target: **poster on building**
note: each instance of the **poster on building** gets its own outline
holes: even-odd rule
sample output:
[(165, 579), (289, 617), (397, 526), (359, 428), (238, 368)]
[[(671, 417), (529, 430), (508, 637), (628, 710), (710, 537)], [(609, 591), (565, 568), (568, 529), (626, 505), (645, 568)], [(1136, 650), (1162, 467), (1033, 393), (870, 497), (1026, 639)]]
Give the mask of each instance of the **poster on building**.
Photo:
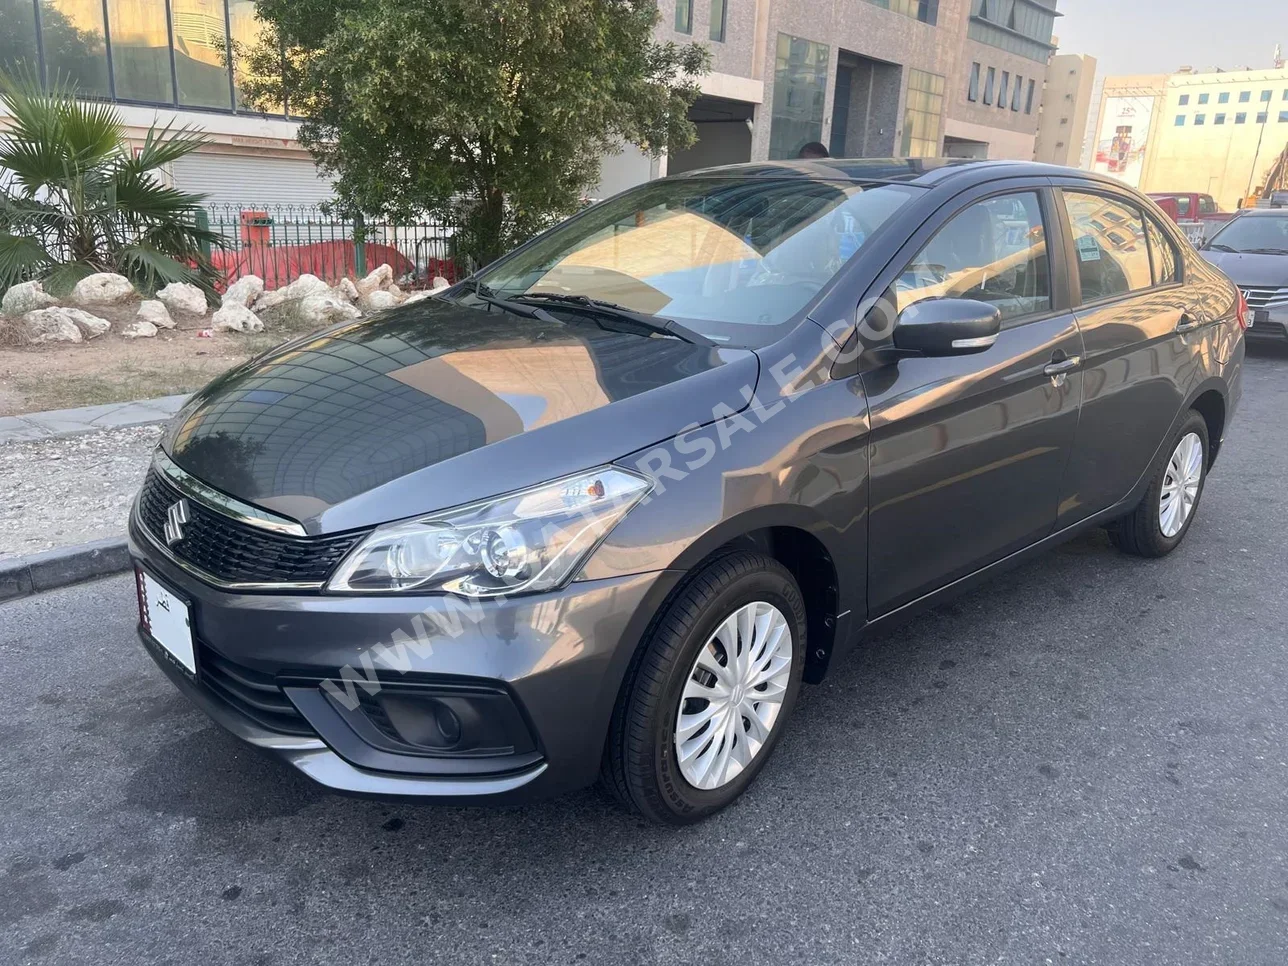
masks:
[(1097, 138), (1095, 154), (1092, 170), (1113, 175), (1133, 187), (1139, 187), (1143, 171), (1147, 140), (1154, 110), (1154, 98), (1138, 96), (1111, 96), (1106, 99)]

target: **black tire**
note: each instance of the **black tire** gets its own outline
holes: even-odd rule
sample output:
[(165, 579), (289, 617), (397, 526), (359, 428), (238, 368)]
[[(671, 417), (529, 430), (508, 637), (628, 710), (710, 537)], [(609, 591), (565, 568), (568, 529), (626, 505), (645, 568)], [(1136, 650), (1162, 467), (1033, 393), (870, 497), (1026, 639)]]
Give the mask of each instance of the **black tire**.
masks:
[[(1196, 516), (1205, 486), (1210, 459), (1210, 448), (1206, 421), (1198, 412), (1191, 410), (1182, 424), (1159, 454), (1148, 486), (1140, 502), (1133, 512), (1110, 525), (1107, 530), (1112, 543), (1123, 553), (1148, 558), (1158, 558), (1169, 554), (1181, 543)], [(1202, 474), (1192, 510), (1179, 531), (1172, 537), (1165, 536), (1160, 521), (1159, 509), (1168, 463), (1181, 440), (1190, 433), (1196, 434), (1202, 443)]]
[[(678, 826), (697, 822), (730, 804), (749, 786), (772, 753), (794, 705), (799, 689), (806, 651), (806, 612), (801, 592), (789, 571), (775, 560), (759, 552), (735, 551), (710, 561), (680, 586), (650, 627), (632, 663), (613, 716), (601, 772), (601, 782), (620, 803), (654, 821)], [(716, 790), (700, 790), (684, 780), (674, 756), (674, 734), (683, 688), (699, 651), (722, 622), (742, 605), (761, 600), (771, 603), (787, 618), (793, 645), (790, 677), (780, 713), (764, 746), (740, 775)]]

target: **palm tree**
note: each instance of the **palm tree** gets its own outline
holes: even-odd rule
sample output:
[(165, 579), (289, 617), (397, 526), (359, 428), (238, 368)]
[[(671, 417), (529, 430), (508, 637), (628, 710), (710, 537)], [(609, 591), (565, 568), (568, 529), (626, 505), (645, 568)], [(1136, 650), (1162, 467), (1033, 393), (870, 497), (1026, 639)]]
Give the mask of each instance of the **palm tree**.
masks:
[(66, 295), (83, 277), (98, 272), (116, 272), (130, 279), (140, 291), (150, 292), (172, 282), (193, 282), (215, 299), (214, 283), (219, 277), (207, 254), (212, 246), (223, 245), (221, 236), (197, 225), (203, 196), (168, 187), (160, 177), (162, 167), (195, 151), (210, 139), (194, 128), (151, 128), (137, 152), (127, 142), (122, 121), (112, 105), (76, 99), (74, 88), (55, 83), (46, 92), (28, 78), (18, 83), (0, 76), (0, 94), (11, 116), (10, 126), (0, 136), (0, 291), (22, 280), (40, 279), (51, 294)]

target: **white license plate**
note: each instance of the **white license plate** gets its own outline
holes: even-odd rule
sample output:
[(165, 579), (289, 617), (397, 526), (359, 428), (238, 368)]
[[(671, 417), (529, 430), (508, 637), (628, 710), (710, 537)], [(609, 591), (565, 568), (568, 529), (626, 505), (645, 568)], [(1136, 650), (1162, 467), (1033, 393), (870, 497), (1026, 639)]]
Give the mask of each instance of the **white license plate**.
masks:
[(152, 638), (182, 665), (191, 674), (196, 675), (195, 652), (192, 633), (190, 608), (185, 601), (142, 570), (136, 570), (141, 622)]

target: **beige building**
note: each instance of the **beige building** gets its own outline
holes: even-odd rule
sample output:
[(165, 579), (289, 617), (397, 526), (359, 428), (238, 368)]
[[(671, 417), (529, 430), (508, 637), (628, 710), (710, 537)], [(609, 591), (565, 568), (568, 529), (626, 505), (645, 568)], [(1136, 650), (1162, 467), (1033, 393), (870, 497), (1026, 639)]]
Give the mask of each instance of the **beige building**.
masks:
[(1107, 78), (1102, 98), (1091, 168), (1119, 177), (1147, 192), (1186, 191), (1211, 195), (1223, 209), (1234, 210), (1241, 199), (1261, 187), (1272, 164), (1288, 148), (1288, 68), (1201, 73), (1185, 70), (1172, 75)]
[(1095, 82), (1097, 60), (1089, 55), (1063, 54), (1053, 57), (1048, 68), (1035, 148), (1035, 159), (1040, 162), (1077, 167), (1080, 162)]

